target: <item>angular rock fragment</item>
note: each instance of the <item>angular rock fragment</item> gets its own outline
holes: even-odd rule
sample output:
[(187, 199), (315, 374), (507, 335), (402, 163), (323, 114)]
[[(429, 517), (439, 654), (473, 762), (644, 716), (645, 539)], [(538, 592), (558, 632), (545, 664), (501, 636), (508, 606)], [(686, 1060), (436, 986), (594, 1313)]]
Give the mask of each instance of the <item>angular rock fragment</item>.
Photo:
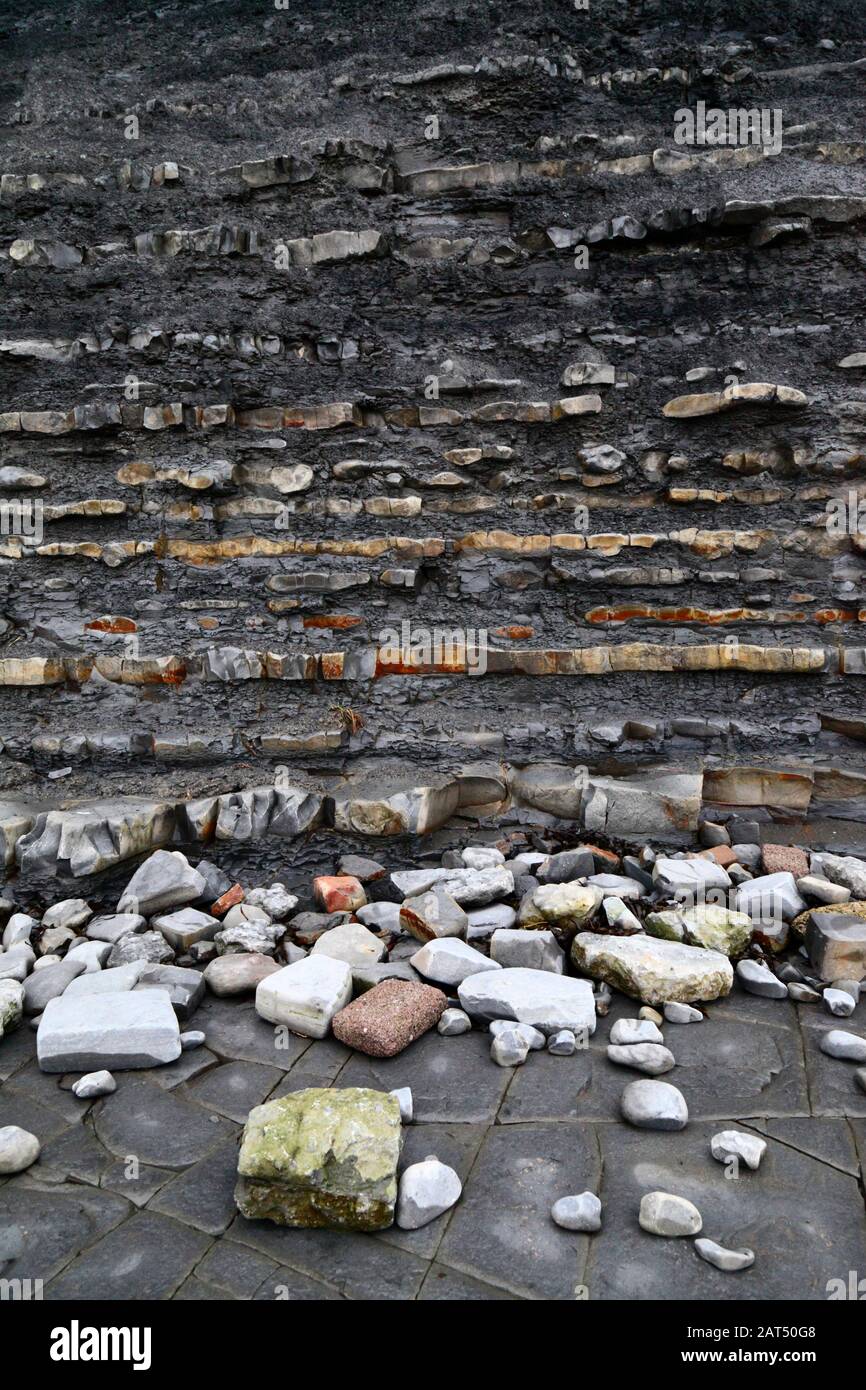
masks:
[(571, 950), (572, 960), (576, 967), (651, 1006), (670, 1002), (685, 1003), (714, 999), (727, 994), (733, 985), (733, 970), (729, 960), (718, 952), (643, 936), (615, 937), (582, 932), (574, 938)]
[(459, 984), (458, 994), (462, 1007), (471, 1017), (486, 1020), (504, 1019), (529, 1024), (548, 1035), (564, 1029), (583, 1035), (593, 1034), (596, 1021), (595, 1006), (591, 985), (586, 981), (542, 971), (516, 967), (474, 975)]
[(352, 972), (347, 963), (324, 956), (310, 956), (261, 979), (256, 989), (255, 1008), (259, 1016), (272, 1023), (285, 1025), (292, 1031), (308, 1037), (323, 1038), (329, 1033), (332, 1018), (348, 1003), (352, 992)]
[(391, 1094), (359, 1088), (313, 1089), (296, 1092), (253, 1109), (247, 1118), (240, 1149), (235, 1200), (241, 1214), (250, 1220), (268, 1219), (279, 1225), (357, 1231), (375, 1231), (392, 1225), (398, 1191), (396, 1170), (403, 1140), (399, 1101)]
[(181, 1051), (178, 1022), (168, 994), (162, 989), (115, 992), (75, 998), (54, 998), (46, 1005), (37, 1033), (37, 1056), (41, 1070), (47, 1072), (85, 1072), (104, 1068), (111, 1071), (158, 1066), (176, 1060)]

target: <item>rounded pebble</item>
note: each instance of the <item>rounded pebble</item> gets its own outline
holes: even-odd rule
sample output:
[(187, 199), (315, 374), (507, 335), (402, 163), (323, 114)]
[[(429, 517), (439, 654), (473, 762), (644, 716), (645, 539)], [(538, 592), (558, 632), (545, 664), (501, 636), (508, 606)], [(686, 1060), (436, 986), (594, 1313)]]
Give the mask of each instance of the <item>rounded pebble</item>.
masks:
[(652, 1234), (667, 1237), (695, 1236), (702, 1228), (702, 1220), (700, 1212), (695, 1205), (683, 1197), (659, 1191), (654, 1191), (644, 1195), (641, 1201), (639, 1215), (639, 1223), (642, 1229)]
[(39, 1156), (41, 1144), (35, 1135), (15, 1125), (0, 1127), (0, 1175), (7, 1175), (19, 1173), (30, 1167)]
[(588, 1190), (580, 1194), (563, 1197), (554, 1202), (551, 1208), (551, 1216), (554, 1222), (563, 1229), (587, 1232), (598, 1231), (601, 1227), (602, 1206), (598, 1196)]
[(695, 1249), (702, 1259), (719, 1269), (726, 1272), (735, 1272), (748, 1268), (754, 1263), (755, 1257), (754, 1252), (748, 1248), (742, 1251), (730, 1250), (707, 1238), (699, 1238), (695, 1240)]
[(469, 1016), (462, 1010), (458, 1008), (446, 1008), (442, 1014), (437, 1025), (437, 1032), (443, 1036), (455, 1036), (460, 1035), (471, 1030), (472, 1025)]
[(91, 1099), (113, 1093), (116, 1089), (116, 1082), (109, 1070), (101, 1070), (86, 1074), (73, 1083), (72, 1090), (74, 1095), (80, 1099)]
[(688, 1108), (682, 1093), (671, 1084), (655, 1080), (644, 1079), (632, 1082), (626, 1086), (621, 1099), (621, 1110), (624, 1118), (630, 1123), (639, 1128), (659, 1130), (681, 1130), (688, 1121)]

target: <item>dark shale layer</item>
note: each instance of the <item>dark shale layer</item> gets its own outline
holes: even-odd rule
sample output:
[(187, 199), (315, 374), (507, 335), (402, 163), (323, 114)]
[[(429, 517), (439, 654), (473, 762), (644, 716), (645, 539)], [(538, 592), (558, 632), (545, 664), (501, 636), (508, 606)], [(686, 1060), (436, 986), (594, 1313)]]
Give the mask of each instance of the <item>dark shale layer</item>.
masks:
[[(809, 825), (813, 844), (855, 846), (866, 834), (865, 537), (857, 529), (866, 443), (866, 20), (853, 6), (641, 4), (477, 5), (468, 12), (406, 1), (388, 6), (246, 4), (2, 6), (0, 213), (0, 584), (0, 833), (8, 874), (95, 875), (164, 842), (281, 856), (287, 840), (325, 826), (350, 837), (428, 833), (458, 818), (574, 824), (597, 837), (688, 835), (703, 808)], [(781, 113), (781, 150), (676, 145), (675, 112), (698, 105)]]

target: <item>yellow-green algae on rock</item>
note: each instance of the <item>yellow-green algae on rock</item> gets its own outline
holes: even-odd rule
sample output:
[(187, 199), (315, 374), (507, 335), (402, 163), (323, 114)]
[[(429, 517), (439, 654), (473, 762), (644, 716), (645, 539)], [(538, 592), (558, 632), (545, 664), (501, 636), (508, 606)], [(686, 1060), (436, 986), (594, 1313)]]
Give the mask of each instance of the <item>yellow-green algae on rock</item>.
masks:
[(248, 1116), (240, 1149), (235, 1202), (243, 1216), (295, 1227), (325, 1227), (365, 1231), (383, 1229), (393, 1223), (397, 1191), (397, 1165), (403, 1140), (399, 1102), (393, 1095), (364, 1088), (309, 1088), (254, 1108)]

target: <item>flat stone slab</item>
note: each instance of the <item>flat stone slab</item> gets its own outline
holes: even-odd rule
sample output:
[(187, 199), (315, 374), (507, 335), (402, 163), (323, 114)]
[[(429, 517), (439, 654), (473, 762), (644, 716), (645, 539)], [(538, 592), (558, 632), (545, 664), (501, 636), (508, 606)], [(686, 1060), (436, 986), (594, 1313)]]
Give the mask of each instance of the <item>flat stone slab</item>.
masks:
[(255, 1007), (259, 1016), (273, 1023), (284, 1024), (293, 1031), (307, 1037), (322, 1038), (328, 1034), (333, 1016), (348, 1004), (352, 993), (352, 974), (350, 966), (343, 961), (324, 956), (310, 956), (262, 979), (256, 989)]
[(548, 1035), (566, 1028), (576, 1032), (581, 1031), (592, 1034), (596, 1023), (595, 1004), (591, 985), (588, 981), (562, 976), (546, 971), (515, 967), (473, 975), (459, 984), (458, 993), (461, 1005), (469, 1015), (482, 1020), (507, 1019), (530, 1024)]
[(576, 935), (572, 947), (572, 961), (579, 969), (650, 1005), (672, 1002), (690, 1003), (700, 1000), (712, 1000), (729, 992), (733, 982), (733, 970), (727, 957), (718, 952), (644, 935), (613, 937), (586, 932)]
[(179, 1027), (169, 995), (163, 990), (149, 989), (96, 995), (80, 998), (51, 1000), (44, 1011), (37, 1035), (37, 1052), (40, 1068), (47, 1072), (89, 1071), (105, 1068), (111, 1071), (157, 1066), (176, 1060), (181, 1051)]

